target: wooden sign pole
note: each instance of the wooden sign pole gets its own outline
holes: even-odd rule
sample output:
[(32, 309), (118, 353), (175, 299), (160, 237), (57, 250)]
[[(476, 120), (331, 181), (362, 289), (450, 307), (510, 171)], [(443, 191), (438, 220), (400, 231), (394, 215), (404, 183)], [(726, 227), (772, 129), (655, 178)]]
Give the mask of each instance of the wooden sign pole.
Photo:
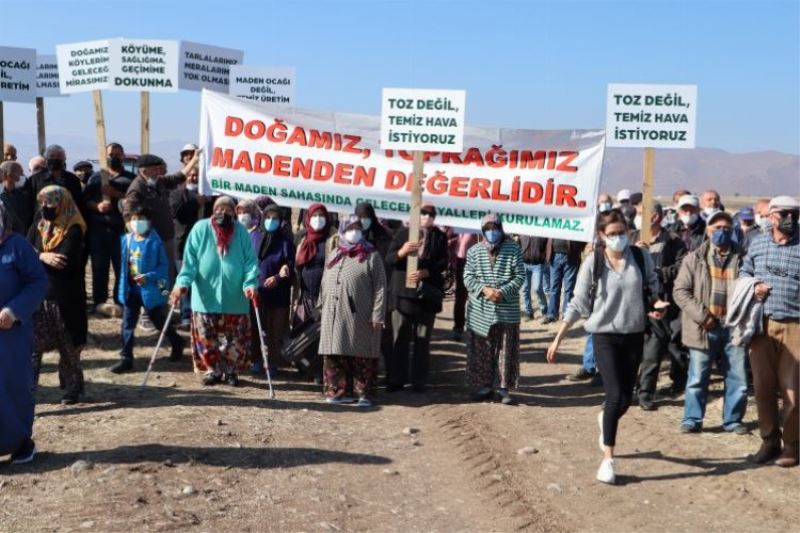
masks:
[[(413, 158), (412, 182), (411, 197), (411, 206), (409, 224), (409, 240), (415, 242), (419, 241), (420, 237), (420, 216), (422, 197), (422, 184), (424, 164), (424, 151), (413, 151)], [(418, 254), (407, 256), (407, 269), (406, 288), (416, 288), (417, 283), (411, 280), (411, 275), (418, 271)]]
[[(98, 158), (100, 166), (101, 180), (103, 186), (108, 185), (108, 174), (107, 170), (108, 166), (106, 148), (106, 137), (103, 106), (102, 99), (102, 95), (100, 90), (92, 90), (96, 127), (96, 132), (98, 152)], [(103, 201), (110, 201), (110, 197), (104, 194)]]
[(642, 211), (641, 220), (640, 239), (645, 245), (649, 245), (652, 239), (651, 222), (653, 211), (653, 193), (654, 171), (654, 148), (650, 147), (644, 149), (644, 175), (642, 191)]
[(37, 97), (35, 102), (36, 106), (37, 130), (38, 151), (39, 155), (44, 155), (46, 147), (45, 117), (44, 104), (44, 97)]
[(141, 153), (144, 154), (150, 153), (150, 134), (149, 118), (150, 100), (148, 91), (141, 92), (141, 130), (140, 132), (141, 136)]

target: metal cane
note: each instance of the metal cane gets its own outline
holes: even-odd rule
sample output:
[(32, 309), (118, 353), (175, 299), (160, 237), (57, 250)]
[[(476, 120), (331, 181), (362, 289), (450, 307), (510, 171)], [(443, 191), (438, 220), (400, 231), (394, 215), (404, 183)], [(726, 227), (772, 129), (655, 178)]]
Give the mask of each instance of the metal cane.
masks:
[(265, 336), (263, 330), (259, 311), (257, 301), (257, 299), (253, 299), (252, 301), (256, 318), (257, 327), (258, 331), (263, 362), (267, 378), (269, 390), (269, 397), (274, 399), (275, 395), (271, 381), (267, 349), (265, 342)]
[(146, 384), (153, 367), (155, 361), (160, 347), (164, 339), (167, 330), (170, 324), (174, 310), (175, 310), (176, 304), (172, 303), (170, 307), (168, 315), (166, 319), (153, 354), (151, 358), (141, 386), (143, 388)]

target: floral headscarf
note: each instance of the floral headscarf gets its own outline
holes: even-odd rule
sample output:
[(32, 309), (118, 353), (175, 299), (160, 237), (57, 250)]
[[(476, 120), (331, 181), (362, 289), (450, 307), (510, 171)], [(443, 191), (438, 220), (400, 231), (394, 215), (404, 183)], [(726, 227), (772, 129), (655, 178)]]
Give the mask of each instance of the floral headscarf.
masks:
[(368, 256), (376, 250), (374, 246), (367, 241), (362, 234), (361, 240), (357, 243), (352, 244), (346, 241), (344, 236), (347, 231), (354, 228), (362, 229), (360, 218), (357, 214), (352, 214), (340, 221), (339, 230), (339, 243), (334, 258), (328, 263), (328, 268), (335, 266), (343, 257), (356, 257), (359, 262), (363, 262)]

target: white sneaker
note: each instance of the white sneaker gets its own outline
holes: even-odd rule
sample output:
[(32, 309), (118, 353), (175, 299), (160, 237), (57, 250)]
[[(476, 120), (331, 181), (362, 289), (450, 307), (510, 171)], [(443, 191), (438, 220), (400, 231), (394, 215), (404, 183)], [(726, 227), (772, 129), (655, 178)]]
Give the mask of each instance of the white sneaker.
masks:
[(596, 479), (601, 482), (608, 484), (615, 484), (614, 459), (603, 459), (599, 468), (597, 472)]
[(325, 401), (329, 404), (338, 405), (347, 404), (351, 404), (355, 402), (355, 398), (344, 396), (342, 397), (327, 397)]
[(599, 429), (600, 430), (598, 440), (598, 444), (601, 451), (605, 451), (605, 448), (603, 434), (603, 409), (598, 413), (598, 417), (597, 417)]
[(369, 408), (373, 406), (373, 402), (369, 399), (365, 397), (360, 397), (357, 403), (357, 407), (364, 408)]

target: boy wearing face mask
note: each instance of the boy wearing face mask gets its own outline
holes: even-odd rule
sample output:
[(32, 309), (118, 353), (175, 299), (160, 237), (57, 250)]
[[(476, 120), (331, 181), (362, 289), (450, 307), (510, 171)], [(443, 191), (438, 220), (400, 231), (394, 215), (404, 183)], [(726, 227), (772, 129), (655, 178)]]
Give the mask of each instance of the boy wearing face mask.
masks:
[(160, 157), (150, 154), (142, 154), (138, 161), (138, 167), (139, 175), (133, 180), (125, 196), (126, 209), (130, 210), (137, 206), (147, 206), (153, 214), (152, 225), (163, 241), (165, 250), (170, 264), (170, 280), (174, 279), (176, 267), (175, 262), (175, 231), (171, 209), (169, 201), (170, 193), (183, 183), (195, 167), (199, 159), (199, 149), (178, 173), (170, 175), (162, 175), (164, 161)]
[(110, 143), (106, 149), (108, 160), (108, 184), (103, 186), (100, 171), (89, 177), (84, 193), (89, 219), (88, 245), (92, 266), (92, 280), (93, 310), (97, 311), (99, 306), (104, 306), (108, 298), (109, 269), (113, 267), (115, 275), (115, 283), (112, 297), (116, 300), (121, 276), (120, 269), (120, 237), (125, 231), (125, 224), (119, 206), (120, 201), (125, 195), (130, 185), (136, 176), (124, 168), (124, 148), (118, 143)]
[(742, 260), (742, 253), (733, 241), (733, 221), (731, 216), (723, 211), (717, 211), (708, 215), (707, 224), (708, 240), (684, 258), (674, 284), (673, 297), (682, 312), (682, 342), (689, 348), (690, 356), (688, 377), (685, 394), (684, 415), (680, 429), (681, 433), (696, 433), (701, 431), (705, 412), (711, 368), (714, 361), (718, 359), (724, 380), (723, 430), (738, 434), (748, 434), (748, 429), (742, 423), (747, 404), (747, 388), (745, 370), (745, 347), (733, 345), (731, 337), (731, 330), (725, 326), (728, 296), (732, 291)]
[[(118, 374), (133, 371), (133, 354), (135, 339), (134, 335), (142, 307), (153, 324), (159, 331), (163, 328), (167, 318), (168, 309), (167, 305), (169, 264), (163, 245), (157, 232), (151, 228), (150, 212), (147, 208), (138, 206), (130, 211), (129, 232), (121, 238), (121, 277), (119, 286), (118, 297), (124, 308), (121, 330), (122, 346), (120, 354), (120, 361), (110, 368), (111, 372)], [(170, 342), (172, 347), (170, 361), (180, 361), (186, 343), (170, 324), (166, 332), (166, 337)]]
[(678, 221), (674, 231), (680, 236), (689, 252), (693, 251), (699, 247), (706, 239), (706, 223), (700, 215), (699, 200), (695, 195), (688, 194), (681, 196), (676, 206), (678, 217)]

